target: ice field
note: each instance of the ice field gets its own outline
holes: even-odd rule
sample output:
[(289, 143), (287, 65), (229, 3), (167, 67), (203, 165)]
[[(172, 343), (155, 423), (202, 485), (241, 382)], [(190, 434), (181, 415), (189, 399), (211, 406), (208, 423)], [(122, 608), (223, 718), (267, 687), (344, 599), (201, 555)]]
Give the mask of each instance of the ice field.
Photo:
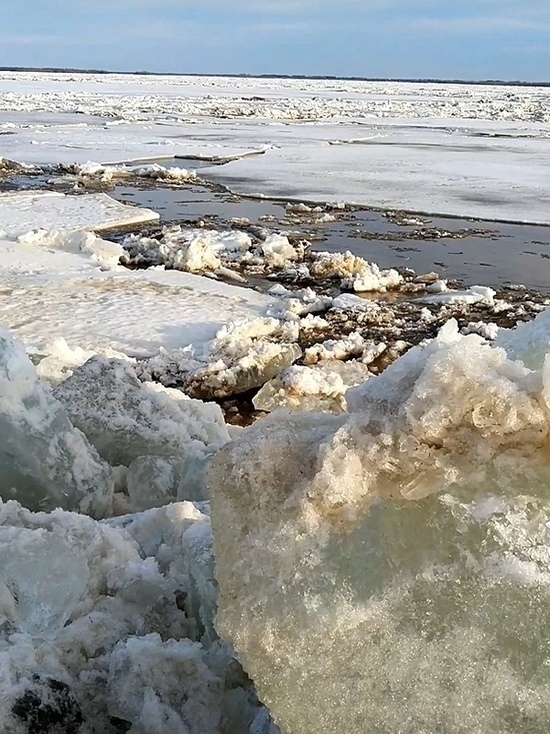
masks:
[[(6, 734), (470, 734), (547, 734), (550, 724), (550, 652), (546, 625), (550, 585), (550, 301), (545, 293), (515, 283), (496, 289), (402, 266), (382, 267), (356, 254), (312, 248), (303, 234), (355, 217), (354, 205), (391, 210), (389, 224), (427, 238), (468, 238), (475, 229), (447, 233), (418, 214), (550, 225), (550, 88), (338, 81), (1, 72), (0, 88), (0, 730)], [(125, 204), (115, 198), (120, 181), (131, 191), (174, 192), (184, 201), (191, 185), (224, 192), (232, 202), (245, 195), (283, 200), (278, 217), (168, 221), (151, 207)]]

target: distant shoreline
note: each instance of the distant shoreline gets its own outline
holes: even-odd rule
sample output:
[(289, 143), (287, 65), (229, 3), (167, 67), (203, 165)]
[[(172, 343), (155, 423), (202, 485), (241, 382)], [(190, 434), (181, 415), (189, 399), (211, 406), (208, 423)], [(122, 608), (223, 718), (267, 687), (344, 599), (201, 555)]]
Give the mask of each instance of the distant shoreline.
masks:
[(517, 80), (504, 80), (488, 79), (482, 80), (460, 79), (370, 77), (351, 76), (315, 75), (260, 74), (238, 73), (167, 72), (157, 72), (141, 70), (129, 71), (48, 67), (34, 67), (0, 66), (0, 72), (30, 72), (53, 73), (74, 73), (96, 75), (106, 75), (111, 74), (139, 76), (175, 76), (232, 78), (255, 79), (281, 79), (341, 81), (419, 83), (469, 85), (478, 85), (530, 87), (550, 87), (550, 81), (533, 82)]

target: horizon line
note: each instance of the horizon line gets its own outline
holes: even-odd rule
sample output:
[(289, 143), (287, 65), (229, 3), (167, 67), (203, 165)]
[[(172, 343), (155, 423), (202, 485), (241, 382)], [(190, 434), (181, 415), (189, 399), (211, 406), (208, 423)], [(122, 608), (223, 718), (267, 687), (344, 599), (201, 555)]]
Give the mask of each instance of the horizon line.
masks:
[(296, 74), (266, 73), (258, 74), (243, 72), (237, 73), (219, 72), (215, 73), (193, 72), (181, 72), (169, 71), (165, 72), (142, 70), (125, 71), (88, 68), (41, 66), (0, 66), (0, 72), (33, 72), (99, 74), (113, 74), (143, 76), (198, 76), (228, 78), (289, 79), (318, 80), (360, 81), (371, 82), (393, 82), (482, 85), (545, 87), (550, 87), (550, 81), (532, 81), (496, 79), (479, 79), (420, 77), (368, 77), (352, 75)]

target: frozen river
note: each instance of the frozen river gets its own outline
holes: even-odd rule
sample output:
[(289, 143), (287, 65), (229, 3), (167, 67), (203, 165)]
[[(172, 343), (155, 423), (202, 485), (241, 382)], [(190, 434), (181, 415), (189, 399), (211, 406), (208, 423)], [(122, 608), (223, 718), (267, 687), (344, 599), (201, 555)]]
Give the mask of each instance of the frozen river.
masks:
[(547, 734), (550, 728), (548, 609), (550, 582), (550, 182), (550, 89), (539, 88), (341, 81), (2, 72), (0, 81), (0, 732), (16, 734)]

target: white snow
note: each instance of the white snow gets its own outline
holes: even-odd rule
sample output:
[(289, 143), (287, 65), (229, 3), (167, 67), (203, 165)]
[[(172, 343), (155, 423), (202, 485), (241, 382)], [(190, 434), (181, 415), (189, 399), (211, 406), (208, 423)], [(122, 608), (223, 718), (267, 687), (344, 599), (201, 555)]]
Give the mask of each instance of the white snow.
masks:
[(66, 233), (83, 230), (92, 230), (99, 231), (123, 227), (130, 225), (151, 223), (159, 219), (159, 215), (151, 210), (123, 205), (104, 193), (75, 196), (46, 191), (26, 191), (16, 192), (0, 193), (0, 220), (3, 237), (12, 239), (36, 229), (47, 230), (61, 230)]
[(105, 164), (191, 156), (234, 161), (204, 172), (243, 193), (277, 196), (298, 201), (349, 201), (377, 207), (492, 219), (549, 223), (549, 196), (546, 173), (550, 158), (550, 93), (547, 88), (446, 84), (379, 83), (330, 80), (310, 80), (162, 77), (1, 72), (0, 77), (0, 131), (4, 132), (0, 156), (28, 163), (85, 163), (93, 159)]

